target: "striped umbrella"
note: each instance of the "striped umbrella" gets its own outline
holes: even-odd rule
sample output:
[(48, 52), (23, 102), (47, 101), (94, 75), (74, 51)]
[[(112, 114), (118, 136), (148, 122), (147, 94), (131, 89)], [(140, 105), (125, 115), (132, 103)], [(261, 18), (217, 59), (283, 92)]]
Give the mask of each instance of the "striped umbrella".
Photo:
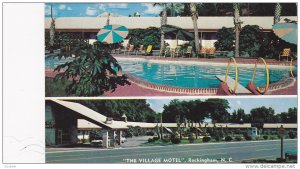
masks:
[(100, 30), (97, 35), (97, 40), (103, 43), (111, 44), (120, 42), (121, 41), (128, 35), (128, 30), (125, 26), (117, 25), (107, 25), (100, 29)]
[(281, 39), (289, 43), (296, 44), (297, 44), (297, 24), (293, 23), (276, 23), (278, 24), (274, 24), (272, 28), (273, 28), (274, 33)]

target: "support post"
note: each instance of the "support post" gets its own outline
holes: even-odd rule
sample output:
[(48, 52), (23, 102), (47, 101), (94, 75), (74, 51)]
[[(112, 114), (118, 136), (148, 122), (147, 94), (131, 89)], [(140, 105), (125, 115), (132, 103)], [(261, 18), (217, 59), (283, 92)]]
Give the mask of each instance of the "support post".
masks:
[(116, 144), (121, 145), (122, 132), (123, 131), (119, 130), (117, 132), (117, 140), (120, 141)]
[(108, 131), (107, 130), (103, 130), (103, 132), (102, 136), (103, 140), (102, 145), (103, 143), (103, 148), (108, 148), (109, 147), (108, 140)]

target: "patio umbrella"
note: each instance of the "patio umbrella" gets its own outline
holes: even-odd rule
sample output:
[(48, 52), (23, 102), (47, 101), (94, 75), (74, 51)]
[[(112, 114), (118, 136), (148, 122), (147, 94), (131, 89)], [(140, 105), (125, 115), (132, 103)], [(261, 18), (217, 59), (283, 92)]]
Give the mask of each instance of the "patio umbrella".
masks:
[(97, 35), (97, 40), (103, 43), (111, 44), (121, 42), (128, 34), (128, 30), (125, 26), (117, 25), (107, 25), (100, 29), (100, 30)]
[(277, 23), (272, 26), (274, 33), (281, 39), (289, 43), (293, 44), (297, 44), (297, 24), (295, 23)]
[(176, 36), (176, 42), (178, 46), (178, 39), (183, 40), (188, 40), (186, 41), (193, 40), (194, 40), (194, 35), (191, 33), (179, 27), (178, 27), (171, 25), (163, 25), (161, 28), (163, 32), (165, 32), (167, 34)]

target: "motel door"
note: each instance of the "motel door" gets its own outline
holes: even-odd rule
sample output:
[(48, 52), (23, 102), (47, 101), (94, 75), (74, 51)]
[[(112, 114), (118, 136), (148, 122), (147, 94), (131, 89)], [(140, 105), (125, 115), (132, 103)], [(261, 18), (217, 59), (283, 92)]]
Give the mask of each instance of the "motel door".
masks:
[(56, 141), (55, 141), (57, 145), (63, 144), (62, 143), (62, 130), (60, 129), (59, 128), (56, 132)]

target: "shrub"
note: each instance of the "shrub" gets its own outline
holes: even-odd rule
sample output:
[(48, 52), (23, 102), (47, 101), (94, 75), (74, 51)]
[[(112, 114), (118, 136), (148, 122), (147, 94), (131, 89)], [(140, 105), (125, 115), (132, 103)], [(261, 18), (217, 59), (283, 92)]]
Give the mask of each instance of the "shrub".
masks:
[(171, 142), (174, 144), (179, 144), (181, 142), (180, 138), (174, 135), (172, 135), (171, 138)]
[(169, 143), (170, 141), (170, 139), (169, 138), (166, 138), (162, 139), (162, 142), (165, 143)]
[(230, 136), (226, 136), (225, 139), (225, 141), (229, 142), (233, 140), (234, 139)]
[(203, 137), (202, 141), (204, 142), (208, 142), (212, 139), (211, 138), (206, 136), (204, 137)]
[(83, 139), (81, 139), (79, 140), (83, 143), (85, 143), (89, 140), (85, 139), (81, 138)]
[(149, 138), (148, 140), (148, 144), (149, 143), (155, 142), (155, 140), (151, 138)]
[[(65, 88), (67, 95), (78, 96), (98, 96), (103, 94), (108, 91), (114, 91), (118, 85), (122, 86), (132, 84), (127, 80), (127, 76), (124, 74), (120, 76), (117, 72), (121, 70), (121, 67), (117, 61), (110, 53), (110, 48), (100, 43), (97, 48), (92, 45), (86, 44), (82, 44), (78, 43), (76, 47), (72, 48), (71, 52), (61, 50), (59, 57), (71, 55), (75, 55), (74, 61), (64, 63), (57, 66), (53, 71), (58, 73), (54, 79), (56, 81), (61, 80), (65, 80), (69, 79), (71, 83)], [(64, 70), (63, 72), (60, 70)]]
[(236, 141), (241, 141), (243, 139), (239, 136), (238, 136), (236, 137), (235, 138)]
[(102, 140), (102, 132), (99, 130), (94, 130), (90, 132), (89, 135), (89, 141), (91, 142), (93, 140)]
[(147, 131), (146, 134), (148, 136), (154, 136), (154, 132), (152, 131)]
[(249, 141), (252, 140), (252, 138), (246, 131), (243, 135), (246, 141), (247, 140)]
[(270, 140), (272, 140), (277, 139), (273, 136), (270, 136)]
[(265, 134), (263, 137), (264, 140), (267, 140), (268, 138), (267, 134), (266, 136)]
[(154, 142), (155, 141), (159, 140), (159, 137), (153, 137)]
[(219, 29), (216, 35), (217, 36), (217, 40), (214, 45), (218, 50), (225, 51), (232, 51), (233, 49), (235, 36), (234, 38), (234, 32), (233, 28), (228, 28), (222, 27), (222, 29)]
[(296, 136), (295, 132), (290, 132), (288, 133), (289, 137), (289, 138), (293, 139), (297, 137)]
[(194, 143), (195, 138), (194, 134), (190, 134), (192, 135), (189, 135), (188, 139), (190, 143)]
[(132, 137), (134, 135), (130, 132), (126, 132), (125, 137), (127, 138), (128, 137)]
[(240, 51), (243, 52), (247, 53), (251, 56), (249, 57), (255, 57), (259, 56), (259, 52), (261, 48), (263, 41), (263, 35), (264, 35), (262, 31), (258, 25), (247, 25), (243, 27), (240, 33)]

